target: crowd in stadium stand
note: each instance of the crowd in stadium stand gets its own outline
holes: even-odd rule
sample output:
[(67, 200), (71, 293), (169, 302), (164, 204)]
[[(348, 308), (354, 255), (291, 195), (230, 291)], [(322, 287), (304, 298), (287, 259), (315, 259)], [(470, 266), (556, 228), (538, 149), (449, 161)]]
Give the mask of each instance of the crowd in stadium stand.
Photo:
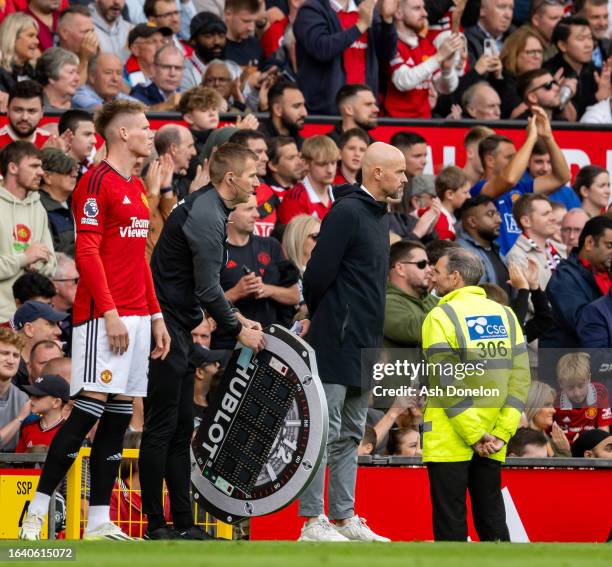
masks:
[[(7, 114), (0, 135), (0, 451), (33, 452), (48, 445), (72, 408), (65, 382), (70, 380), (70, 313), (79, 276), (74, 258), (74, 225), (70, 195), (80, 177), (106, 154), (93, 126), (93, 113), (109, 100), (141, 100), (151, 111), (177, 112), (177, 119), (155, 132), (156, 155), (132, 172), (144, 178), (151, 215), (147, 245), (148, 259), (176, 202), (209, 183), (207, 163), (214, 150), (229, 140), (255, 151), (260, 182), (256, 196), (230, 213), (227, 262), (220, 276), (226, 295), (245, 316), (266, 326), (274, 322), (289, 326), (308, 315), (302, 295), (302, 277), (337, 186), (359, 183), (361, 158), (374, 136), (379, 117), (473, 119), (489, 124), (470, 128), (464, 139), (466, 163), (436, 169), (436, 175), (425, 175), (428, 139), (402, 127), (390, 141), (405, 154), (407, 182), (402, 196), (388, 205), (391, 243), (384, 334), (386, 347), (418, 349), (423, 319), (438, 301), (429, 283), (436, 261), (451, 247), (464, 246), (481, 258), (485, 274), (481, 282), (489, 298), (513, 308), (530, 344), (533, 380), (522, 426), (509, 444), (508, 456), (612, 458), (611, 413), (604, 368), (610, 367), (594, 349), (612, 349), (612, 224), (610, 174), (600, 165), (586, 165), (573, 178), (550, 122), (612, 125), (610, 0), (265, 0), (5, 0), (0, 11), (0, 111)], [(384, 409), (371, 408), (359, 454), (419, 455), (422, 400), (397, 398)], [(194, 419), (197, 426), (234, 347), (232, 339), (216, 331), (215, 320), (207, 317), (191, 334), (201, 348), (195, 366)], [(308, 114), (339, 117), (330, 133), (304, 138), (301, 134)], [(520, 146), (494, 130), (499, 119), (523, 120), (526, 141)], [(220, 113), (241, 113), (235, 125), (219, 127)], [(133, 417), (131, 431), (142, 430), (142, 401)], [(58, 122), (40, 123), (47, 111), (64, 111)]]

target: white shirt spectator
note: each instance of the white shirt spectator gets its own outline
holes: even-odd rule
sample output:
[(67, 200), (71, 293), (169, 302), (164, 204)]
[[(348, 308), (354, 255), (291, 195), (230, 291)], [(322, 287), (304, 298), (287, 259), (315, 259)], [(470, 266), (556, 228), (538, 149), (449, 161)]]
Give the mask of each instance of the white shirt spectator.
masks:
[(133, 26), (120, 15), (111, 25), (104, 19), (97, 10), (96, 3), (91, 3), (90, 8), (96, 33), (100, 44), (100, 53), (114, 53), (119, 57), (122, 63), (125, 63), (130, 54), (127, 44), (128, 35)]
[(607, 98), (587, 108), (580, 120), (580, 123), (595, 124), (612, 124), (612, 99)]

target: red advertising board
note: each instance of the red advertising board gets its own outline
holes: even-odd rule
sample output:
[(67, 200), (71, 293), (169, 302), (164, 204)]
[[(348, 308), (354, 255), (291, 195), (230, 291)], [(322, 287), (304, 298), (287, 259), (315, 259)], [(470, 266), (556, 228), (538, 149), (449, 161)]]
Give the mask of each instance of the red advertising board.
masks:
[[(612, 469), (569, 469), (503, 468), (502, 483), (508, 524), (512, 541), (551, 542), (606, 542), (612, 528)], [(367, 519), (368, 525), (375, 531), (396, 541), (427, 541), (433, 539), (427, 470), (423, 467), (359, 467), (356, 491), (356, 514)], [(297, 540), (303, 521), (297, 514), (297, 502), (287, 508), (271, 515), (252, 519), (250, 523), (250, 536), (252, 540)], [(469, 524), (469, 535), (474, 540), (478, 539), (471, 518)]]
[[(378, 140), (388, 142), (395, 132), (406, 130), (417, 132), (427, 140), (429, 147), (429, 158), (425, 173), (435, 173), (445, 165), (455, 164), (463, 167), (465, 160), (463, 139), (470, 126), (465, 123), (421, 122), (407, 121), (404, 126), (395, 121), (392, 125), (383, 124), (370, 133)], [(578, 126), (571, 128), (566, 126), (554, 128), (555, 137), (570, 164), (573, 176), (581, 167), (593, 163), (612, 170), (612, 128), (582, 128)], [(525, 136), (524, 127), (517, 125), (511, 127), (508, 122), (503, 122), (499, 128), (495, 128), (496, 132), (507, 136), (519, 145), (523, 143)], [(301, 134), (306, 137), (327, 132), (333, 128), (333, 123), (312, 122), (307, 124)], [(181, 123), (178, 114), (168, 114), (162, 118), (153, 114), (150, 119), (153, 128), (156, 129), (169, 122)], [(42, 123), (56, 122), (58, 117), (44, 117)], [(6, 123), (6, 116), (0, 115), (0, 127)]]

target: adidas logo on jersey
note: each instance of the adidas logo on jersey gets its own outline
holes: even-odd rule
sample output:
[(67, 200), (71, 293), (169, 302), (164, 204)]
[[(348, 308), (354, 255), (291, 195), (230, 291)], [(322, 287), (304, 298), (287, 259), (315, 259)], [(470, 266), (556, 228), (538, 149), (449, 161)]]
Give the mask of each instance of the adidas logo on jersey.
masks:
[(122, 202), (122, 204), (127, 205), (127, 204), (131, 204), (131, 202), (127, 196), (128, 195), (124, 196), (124, 198)]
[(121, 461), (122, 457), (122, 455), (121, 453), (117, 453), (108, 457), (107, 456), (107, 461)]

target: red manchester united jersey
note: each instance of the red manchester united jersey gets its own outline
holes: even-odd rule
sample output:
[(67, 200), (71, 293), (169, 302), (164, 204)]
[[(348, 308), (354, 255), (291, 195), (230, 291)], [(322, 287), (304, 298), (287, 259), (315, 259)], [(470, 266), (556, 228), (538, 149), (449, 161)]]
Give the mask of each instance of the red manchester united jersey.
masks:
[(77, 235), (76, 242), (76, 263), (80, 276), (73, 309), (74, 324), (79, 324), (91, 319), (100, 317), (107, 311), (116, 308), (120, 316), (153, 314), (160, 311), (154, 292), (150, 269), (145, 258), (145, 247), (149, 223), (149, 210), (144, 187), (140, 179), (132, 177), (126, 179), (109, 164), (104, 161), (84, 174), (73, 193), (72, 204)]
[(27, 452), (28, 449), (37, 446), (49, 446), (51, 443), (55, 435), (64, 423), (64, 418), (57, 422), (47, 429), (43, 429), (40, 420), (26, 424), (22, 427), (16, 449), (15, 453), (22, 453)]
[[(15, 141), (21, 140), (15, 134), (8, 124), (0, 128), (0, 149)], [(37, 148), (41, 149), (50, 137), (50, 133), (44, 130), (37, 128), (27, 141), (32, 142)]]
[(556, 411), (554, 419), (564, 431), (571, 444), (576, 436), (586, 430), (612, 425), (612, 413), (610, 407), (608, 392), (605, 386), (600, 383), (594, 382), (589, 384), (587, 393), (587, 397), (582, 407), (575, 408), (564, 392), (560, 393), (555, 401), (555, 405)]

